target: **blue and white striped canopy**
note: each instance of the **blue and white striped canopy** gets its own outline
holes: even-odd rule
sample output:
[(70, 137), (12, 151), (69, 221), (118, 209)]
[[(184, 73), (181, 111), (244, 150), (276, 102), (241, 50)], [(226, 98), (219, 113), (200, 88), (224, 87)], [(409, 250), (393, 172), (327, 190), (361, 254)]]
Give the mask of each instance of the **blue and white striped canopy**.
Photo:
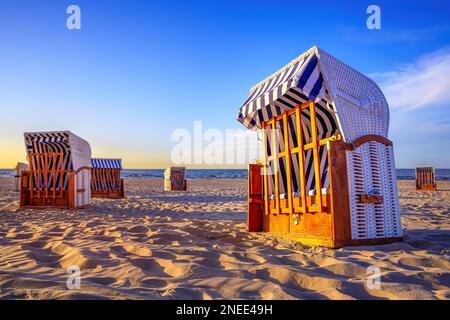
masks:
[(321, 101), (326, 105), (327, 95), (322, 75), (319, 69), (318, 58), (315, 48), (312, 48), (280, 70), (251, 89), (249, 97), (240, 109), (237, 120), (242, 123), (248, 128), (254, 130), (261, 127), (261, 123), (270, 119), (274, 116), (280, 114), (285, 110), (295, 107), (298, 103), (302, 103), (311, 100), (317, 103)]
[(91, 158), (91, 165), (93, 168), (104, 169), (120, 169), (122, 168), (121, 163), (121, 159), (115, 159), (95, 158)]
[(58, 136), (58, 134), (62, 135), (62, 133), (48, 133), (47, 136), (43, 136), (42, 134), (33, 138), (32, 139), (33, 142), (50, 143), (64, 142), (68, 139), (67, 138), (66, 136)]

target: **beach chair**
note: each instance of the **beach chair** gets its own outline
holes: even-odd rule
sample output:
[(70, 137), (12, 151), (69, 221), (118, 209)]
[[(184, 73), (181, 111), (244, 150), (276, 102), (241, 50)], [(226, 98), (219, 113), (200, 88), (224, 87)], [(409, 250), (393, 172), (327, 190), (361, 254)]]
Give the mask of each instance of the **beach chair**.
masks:
[(249, 129), (262, 131), (263, 160), (249, 166), (248, 227), (250, 231), (272, 232), (277, 235), (294, 239), (308, 245), (323, 245), (334, 248), (351, 245), (381, 244), (402, 240), (402, 234), (392, 142), (388, 139), (389, 113), (387, 101), (378, 86), (371, 80), (319, 48), (313, 47), (280, 70), (251, 89), (249, 97), (240, 109), (236, 119)]
[(28, 171), (29, 169), (29, 165), (21, 162), (18, 162), (15, 168), (15, 171), (16, 173), (14, 177), (14, 191), (20, 191), (20, 178), (23, 170), (24, 171)]
[(85, 207), (91, 203), (91, 172), (90, 165), (91, 151), (89, 143), (69, 131), (58, 131), (56, 132), (37, 132), (24, 134), (29, 167), (29, 171), (22, 171), (20, 185), (20, 207), (56, 207), (73, 209)]
[(416, 189), (418, 190), (429, 191), (436, 191), (437, 189), (437, 185), (435, 175), (435, 171), (434, 167), (417, 167), (416, 170)]
[(121, 180), (121, 171), (122, 167), (121, 163), (121, 159), (113, 159), (95, 158), (91, 158), (92, 176), (92, 197), (104, 198), (108, 198), (115, 199), (124, 198), (124, 183), (122, 178)]
[(170, 167), (165, 170), (164, 175), (164, 190), (167, 191), (175, 191), (173, 190), (183, 191), (187, 190), (187, 184), (185, 178), (185, 167)]

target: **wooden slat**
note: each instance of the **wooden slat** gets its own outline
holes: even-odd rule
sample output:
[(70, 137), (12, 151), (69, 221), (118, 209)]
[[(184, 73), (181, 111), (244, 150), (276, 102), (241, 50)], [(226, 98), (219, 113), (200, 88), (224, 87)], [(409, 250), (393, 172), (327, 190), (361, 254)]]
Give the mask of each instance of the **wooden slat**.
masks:
[(301, 110), (298, 106), (296, 109), (296, 122), (297, 132), (298, 150), (303, 152), (298, 153), (299, 166), (300, 184), (300, 191), (301, 205), (300, 212), (305, 213), (307, 212), (306, 197), (306, 182), (305, 173), (304, 154), (303, 131), (301, 123)]
[(41, 172), (40, 155), (42, 154), (38, 154), (36, 158), (36, 162), (37, 168), (36, 173), (37, 171), (37, 197), (40, 198), (41, 198)]
[(286, 173), (288, 201), (288, 210), (291, 215), (293, 212), (293, 203), (292, 186), (292, 182), (291, 159), (290, 144), (289, 137), (289, 133), (288, 118), (287, 113), (284, 113), (283, 119), (284, 135), (284, 153), (283, 157), (285, 158), (286, 162)]
[(263, 154), (264, 160), (263, 158), (264, 182), (264, 197), (265, 201), (264, 206), (265, 204), (264, 211), (267, 216), (269, 213), (269, 193), (268, 178), (268, 174), (267, 167), (269, 164), (268, 156), (267, 151), (267, 146), (266, 144), (269, 140), (270, 142), (269, 137), (267, 134), (267, 128), (266, 123), (263, 123), (263, 150), (264, 156)]
[(275, 159), (273, 162), (275, 182), (275, 187), (274, 185), (275, 190), (276, 202), (276, 207), (274, 211), (278, 214), (281, 212), (280, 201), (279, 179), (278, 170), (278, 147), (276, 143), (277, 139), (276, 138), (276, 127), (277, 129), (275, 118), (274, 120), (273, 118), (272, 123), (268, 123), (272, 126), (272, 140), (271, 149)]
[(59, 198), (63, 198), (64, 180), (64, 171), (63, 173), (64, 167), (64, 157), (63, 153), (58, 153), (60, 161), (60, 182), (59, 187), (60, 193)]
[(57, 176), (56, 167), (56, 153), (52, 153), (52, 178), (53, 176), (52, 183), (52, 188), (53, 204), (55, 203), (56, 193), (56, 180)]
[(310, 102), (309, 106), (311, 122), (311, 131), (313, 147), (314, 169), (315, 174), (316, 200), (317, 209), (319, 212), (323, 212), (322, 191), (320, 169), (319, 147), (318, 138), (316, 119), (315, 103)]
[(33, 173), (34, 163), (32, 155), (32, 153), (30, 153), (28, 154), (30, 165), (30, 170), (29, 187), (31, 200), (33, 198), (34, 194), (34, 188)]
[(48, 169), (49, 159), (49, 154), (47, 154), (44, 156), (44, 160), (45, 168), (44, 166), (45, 172), (44, 171), (45, 189), (45, 198), (48, 199), (49, 195), (48, 190), (49, 192), (48, 177), (49, 173)]

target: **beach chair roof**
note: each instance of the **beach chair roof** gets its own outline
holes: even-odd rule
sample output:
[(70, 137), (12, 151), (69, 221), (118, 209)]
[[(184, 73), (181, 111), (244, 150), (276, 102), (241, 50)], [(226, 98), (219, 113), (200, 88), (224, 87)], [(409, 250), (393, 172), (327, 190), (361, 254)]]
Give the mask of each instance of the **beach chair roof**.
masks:
[(236, 119), (251, 130), (261, 129), (262, 123), (283, 112), (311, 99), (323, 112), (317, 114), (319, 132), (328, 132), (334, 130), (333, 121), (338, 127), (345, 141), (352, 142), (362, 136), (370, 134), (387, 137), (389, 122), (389, 113), (387, 101), (380, 89), (375, 82), (317, 47), (313, 47), (281, 69), (252, 88), (248, 98), (240, 109)]
[(88, 142), (69, 131), (50, 131), (48, 132), (30, 132), (24, 133), (25, 143), (27, 152), (41, 153), (42, 152), (62, 152), (65, 156), (66, 160), (64, 164), (65, 169), (77, 170), (81, 168), (90, 166), (91, 153), (91, 149)]
[(122, 169), (122, 160), (120, 159), (99, 158), (98, 158), (92, 158), (91, 161), (91, 168), (108, 169)]

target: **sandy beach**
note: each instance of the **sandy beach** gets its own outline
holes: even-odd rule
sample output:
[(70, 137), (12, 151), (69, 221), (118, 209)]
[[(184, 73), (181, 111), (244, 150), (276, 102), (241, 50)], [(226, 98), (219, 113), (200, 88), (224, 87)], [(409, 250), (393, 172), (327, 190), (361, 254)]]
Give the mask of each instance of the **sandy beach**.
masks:
[[(450, 221), (449, 217), (450, 197), (450, 182), (440, 182), (438, 192), (417, 192), (412, 181), (399, 181), (399, 192), (405, 238), (404, 242), (378, 246), (350, 247), (334, 250), (318, 247), (309, 247), (287, 240), (277, 239), (266, 235), (246, 232), (246, 204), (247, 180), (188, 180), (188, 192), (164, 192), (162, 179), (129, 179), (125, 181), (126, 195), (125, 200), (109, 200), (95, 199), (90, 207), (81, 210), (35, 210), (18, 208), (18, 193), (12, 191), (13, 178), (0, 178), (0, 299), (7, 299), (214, 299), (450, 299)], [(81, 268), (81, 290), (67, 289), (67, 268), (75, 264)], [(381, 269), (381, 289), (367, 288), (367, 268), (371, 264)]]

